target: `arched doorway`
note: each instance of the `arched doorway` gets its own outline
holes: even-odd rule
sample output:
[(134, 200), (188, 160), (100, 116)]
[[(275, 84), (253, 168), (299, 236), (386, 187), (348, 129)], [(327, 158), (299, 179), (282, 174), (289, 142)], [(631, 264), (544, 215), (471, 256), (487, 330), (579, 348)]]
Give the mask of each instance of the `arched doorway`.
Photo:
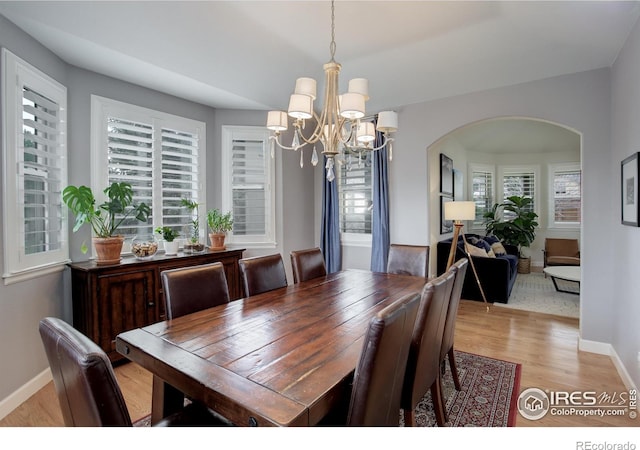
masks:
[[(529, 251), (534, 272), (542, 270), (544, 241), (546, 237), (575, 238), (581, 240), (581, 223), (562, 223), (562, 219), (557, 220), (554, 206), (560, 204), (557, 182), (559, 178), (558, 174), (569, 168), (581, 171), (582, 137), (580, 133), (565, 126), (536, 118), (524, 117), (497, 117), (467, 124), (444, 135), (427, 148), (427, 158), (429, 170), (429, 216), (430, 242), (437, 242), (452, 236), (446, 226), (442, 227), (441, 208), (442, 203), (451, 199), (460, 200), (474, 200), (479, 206), (484, 192), (487, 198), (486, 203), (488, 207), (502, 200), (504, 183), (509, 174), (521, 172), (531, 179), (536, 211), (539, 216), (539, 227)], [(441, 192), (440, 179), (441, 153), (453, 162), (454, 192), (452, 196)], [(480, 219), (473, 223), (465, 223), (465, 232), (485, 235), (485, 230)], [(432, 252), (430, 267), (436, 270), (435, 252)]]

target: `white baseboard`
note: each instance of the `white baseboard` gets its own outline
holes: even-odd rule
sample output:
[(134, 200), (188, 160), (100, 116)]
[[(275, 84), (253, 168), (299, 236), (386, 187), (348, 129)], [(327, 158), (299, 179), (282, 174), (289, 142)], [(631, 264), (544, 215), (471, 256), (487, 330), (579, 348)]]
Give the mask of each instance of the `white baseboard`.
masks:
[(638, 390), (632, 379), (617, 353), (611, 344), (579, 339), (578, 348), (582, 351), (599, 354), (606, 355), (610, 357), (615, 367), (625, 386), (629, 390)]
[(0, 401), (0, 420), (4, 418), (33, 395), (41, 389), (53, 379), (49, 367), (42, 372), (22, 386), (6, 398)]

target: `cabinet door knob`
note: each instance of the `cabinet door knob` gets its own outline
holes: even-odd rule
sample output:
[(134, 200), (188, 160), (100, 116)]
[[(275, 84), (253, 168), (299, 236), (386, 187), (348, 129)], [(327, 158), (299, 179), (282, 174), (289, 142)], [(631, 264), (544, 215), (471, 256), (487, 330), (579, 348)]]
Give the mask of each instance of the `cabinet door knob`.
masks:
[(148, 305), (148, 307), (153, 307), (155, 306), (155, 302), (149, 302)]

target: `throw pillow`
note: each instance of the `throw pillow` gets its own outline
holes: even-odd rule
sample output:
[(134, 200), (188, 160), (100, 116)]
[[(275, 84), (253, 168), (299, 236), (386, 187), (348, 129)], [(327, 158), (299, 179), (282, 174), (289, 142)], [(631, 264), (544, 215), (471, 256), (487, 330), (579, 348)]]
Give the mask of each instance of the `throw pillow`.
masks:
[(491, 247), (489, 243), (482, 239), (473, 238), (472, 242), (471, 243), (476, 247), (484, 249), (487, 253), (491, 250)]
[(468, 245), (468, 253), (472, 256), (484, 257), (488, 257), (487, 253), (483, 248), (479, 248), (474, 245)]
[(500, 241), (496, 236), (492, 235), (488, 235), (483, 238), (483, 239), (491, 245), (492, 245), (495, 243), (501, 242)]
[(498, 242), (491, 244), (491, 248), (495, 254), (496, 255), (504, 255), (507, 253), (506, 250), (502, 244), (503, 243)]

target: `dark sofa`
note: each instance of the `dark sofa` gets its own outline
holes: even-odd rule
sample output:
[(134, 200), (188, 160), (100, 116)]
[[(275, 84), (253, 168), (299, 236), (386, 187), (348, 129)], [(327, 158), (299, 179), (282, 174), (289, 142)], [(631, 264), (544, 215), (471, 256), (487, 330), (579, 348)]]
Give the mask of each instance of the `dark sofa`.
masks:
[[(516, 246), (502, 244), (508, 254), (502, 256), (488, 257), (471, 256), (488, 303), (494, 302), (507, 303), (517, 276), (518, 250)], [(463, 299), (482, 301), (482, 296), (476, 281), (472, 267), (468, 267), (463, 286), (462, 295)], [(445, 272), (451, 245), (452, 237), (437, 243), (437, 274), (439, 275)], [(456, 249), (455, 260), (468, 257), (464, 251), (462, 235), (460, 235)], [(473, 237), (479, 239), (484, 238), (476, 234), (464, 234), (470, 245)]]

